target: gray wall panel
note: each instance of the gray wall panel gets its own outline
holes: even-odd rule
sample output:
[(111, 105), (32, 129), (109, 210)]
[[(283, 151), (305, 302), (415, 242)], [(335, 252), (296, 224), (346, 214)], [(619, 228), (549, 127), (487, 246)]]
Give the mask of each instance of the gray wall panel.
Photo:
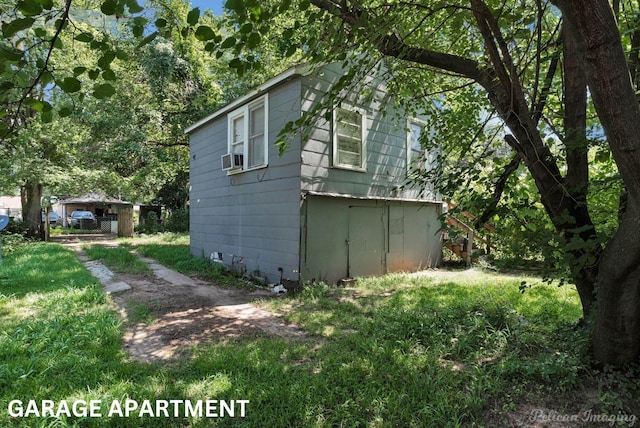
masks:
[(258, 270), (272, 282), (279, 280), (278, 267), (282, 267), (288, 277), (294, 277), (298, 268), (300, 177), (300, 155), (299, 144), (293, 146), (284, 156), (279, 156), (275, 145), (280, 129), (289, 121), (297, 119), (300, 115), (299, 107), (300, 81), (295, 79), (284, 83), (269, 92), (269, 165), (265, 168), (229, 175), (221, 169), (220, 157), (227, 152), (227, 115), (222, 115), (191, 134), (191, 196), (191, 252), (196, 256), (211, 257), (212, 253), (219, 252), (223, 254), (224, 263), (231, 267), (232, 260), (243, 260), (234, 267), (242, 268), (251, 273)]
[(441, 252), (438, 217), (440, 204), (428, 203), (375, 200), (357, 200), (348, 198), (308, 195), (303, 206), (304, 230), (302, 276), (307, 279), (316, 279), (334, 283), (349, 276), (370, 275), (391, 272), (413, 271), (439, 265)]

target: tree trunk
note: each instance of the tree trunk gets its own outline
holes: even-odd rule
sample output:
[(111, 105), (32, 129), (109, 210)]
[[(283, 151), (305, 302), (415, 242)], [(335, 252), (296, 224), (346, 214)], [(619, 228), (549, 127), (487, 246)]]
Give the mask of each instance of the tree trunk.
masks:
[(565, 71), (567, 75), (565, 81), (565, 138), (567, 174), (563, 177), (554, 156), (543, 141), (531, 110), (527, 105), (521, 83), (509, 57), (498, 53), (506, 51), (505, 43), (501, 41), (495, 20), (482, 0), (472, 0), (477, 22), (485, 41), (485, 45), (496, 76), (488, 81), (481, 79), (477, 80), (487, 90), (490, 100), (513, 134), (504, 138), (522, 160), (535, 182), (540, 194), (542, 203), (558, 234), (564, 241), (564, 248), (569, 257), (571, 274), (580, 297), (584, 318), (589, 316), (595, 299), (594, 290), (601, 248), (596, 242), (596, 231), (588, 210), (587, 200), (588, 180), (588, 146), (586, 136), (586, 81), (574, 41), (565, 36)]
[(584, 317), (588, 320), (595, 297), (594, 293), (601, 247), (597, 242), (597, 234), (588, 209), (587, 197), (589, 180), (588, 145), (586, 129), (587, 125), (587, 83), (583, 62), (579, 54), (579, 47), (570, 28), (564, 28), (562, 32), (564, 57), (563, 65), (564, 71), (563, 91), (564, 95), (564, 143), (566, 150), (567, 170), (564, 183), (572, 199), (572, 203), (568, 213), (573, 219), (578, 232), (567, 227), (563, 234), (567, 243), (566, 248), (577, 248), (569, 252), (571, 273), (582, 303)]
[(597, 308), (593, 336), (593, 346), (594, 356), (598, 361), (615, 364), (631, 362), (635, 361), (640, 354), (640, 207), (637, 200), (630, 200), (622, 222), (617, 232), (607, 245), (602, 258), (598, 277)]
[(611, 150), (628, 193), (628, 204), (618, 231), (606, 246), (601, 259), (597, 279), (597, 307), (592, 344), (595, 358), (602, 363), (620, 364), (635, 361), (640, 354), (640, 109), (631, 80), (613, 11), (606, 0), (595, 0), (587, 2), (572, 0), (553, 0), (561, 9), (566, 23), (571, 29), (581, 50), (584, 54), (589, 88)]
[(39, 239), (43, 239), (41, 196), (42, 196), (42, 184), (38, 183), (27, 182), (21, 189), (21, 199), (22, 203), (23, 219), (28, 225), (28, 236)]

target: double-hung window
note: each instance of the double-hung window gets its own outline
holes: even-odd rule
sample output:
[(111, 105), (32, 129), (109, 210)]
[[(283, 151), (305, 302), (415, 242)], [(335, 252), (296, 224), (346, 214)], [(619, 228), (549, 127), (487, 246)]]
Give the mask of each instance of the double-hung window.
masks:
[(409, 120), (407, 124), (408, 125), (407, 140), (407, 175), (410, 177), (417, 178), (424, 169), (425, 171), (427, 162), (425, 149), (422, 146), (422, 140), (425, 129), (425, 123), (417, 120)]
[(267, 139), (268, 133), (268, 99), (266, 94), (257, 100), (231, 112), (228, 116), (228, 127), (229, 131), (228, 140), (228, 150), (235, 158), (240, 167), (239, 170), (248, 170), (267, 166), (268, 162), (268, 143)]
[(364, 111), (359, 109), (342, 107), (338, 107), (334, 109), (333, 126), (333, 166), (361, 171), (366, 171), (366, 115)]

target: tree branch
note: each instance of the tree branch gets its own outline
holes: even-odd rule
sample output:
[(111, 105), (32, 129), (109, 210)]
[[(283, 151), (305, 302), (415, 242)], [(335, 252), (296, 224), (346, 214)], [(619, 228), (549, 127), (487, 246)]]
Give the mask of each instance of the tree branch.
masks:
[(63, 30), (66, 22), (69, 20), (69, 14), (72, 3), (72, 0), (66, 0), (65, 7), (61, 18), (60, 18), (58, 26), (55, 33), (50, 41), (47, 55), (45, 59), (44, 64), (30, 86), (26, 90), (18, 101), (16, 109), (13, 113), (14, 120), (11, 120), (11, 124), (1, 138), (3, 140), (11, 133), (15, 130), (19, 123), (16, 119), (20, 113), (25, 101), (35, 89), (40, 82), (44, 74), (48, 67), (55, 45)]
[[(430, 50), (407, 45), (396, 35), (392, 33), (384, 34), (368, 32), (367, 36), (377, 49), (384, 55), (437, 68), (480, 82), (487, 80), (476, 61), (455, 55)], [(348, 9), (346, 3), (341, 2), (339, 4), (330, 0), (311, 0), (312, 4), (339, 19), (350, 25), (358, 25), (362, 11)]]
[[(482, 225), (488, 222), (495, 212), (498, 204), (500, 201), (509, 177), (517, 170), (521, 162), (521, 158), (516, 154), (506, 166), (498, 179), (495, 183), (493, 193), (488, 205), (483, 212), (477, 219), (474, 225), (476, 229), (480, 229)], [(510, 136), (505, 137), (505, 138), (509, 137), (514, 138)]]

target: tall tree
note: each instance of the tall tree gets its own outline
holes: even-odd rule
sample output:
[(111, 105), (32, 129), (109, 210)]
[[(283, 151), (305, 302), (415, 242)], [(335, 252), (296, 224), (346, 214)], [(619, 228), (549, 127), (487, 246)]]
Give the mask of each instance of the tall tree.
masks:
[[(28, 223), (30, 235), (41, 236), (41, 201), (43, 185), (53, 183), (48, 175), (54, 173), (59, 161), (66, 157), (60, 154), (62, 146), (58, 144), (62, 128), (52, 122), (70, 116), (73, 103), (81, 103), (87, 93), (97, 98), (103, 98), (113, 93), (113, 88), (108, 82), (116, 79), (110, 64), (124, 53), (111, 41), (117, 22), (114, 16), (120, 10), (135, 13), (142, 11), (135, 1), (115, 5), (113, 9), (107, 4), (98, 5), (91, 2), (56, 1), (52, 0), (19, 1), (0, 4), (0, 14), (3, 18), (0, 46), (0, 102), (3, 111), (0, 117), (0, 147), (3, 157), (19, 167), (20, 174), (13, 174), (13, 184), (22, 188), (23, 216)], [(82, 61), (87, 55), (87, 50), (92, 52), (92, 68)], [(77, 140), (66, 127), (69, 142)], [(141, 28), (142, 22), (133, 23), (134, 28)], [(40, 160), (39, 167), (35, 167), (35, 160)]]
[[(235, 65), (232, 55), (223, 52), (214, 60), (205, 54), (235, 30), (222, 18), (190, 8), (187, 0), (148, 0), (144, 10), (136, 0), (114, 0), (95, 2), (71, 0), (18, 1), (0, 5), (0, 14), (3, 18), (0, 53), (0, 84), (4, 90), (0, 95), (0, 104), (5, 112), (0, 117), (0, 147), (8, 165), (32, 165), (25, 158), (46, 159), (45, 140), (37, 151), (33, 142), (41, 131), (60, 129), (58, 123), (64, 123), (69, 142), (63, 145), (68, 156), (52, 160), (56, 168), (64, 167), (68, 176), (56, 181), (55, 192), (72, 193), (100, 190), (113, 196), (122, 195), (132, 199), (164, 204), (171, 208), (183, 207), (188, 199), (188, 140), (183, 132), (184, 127), (246, 90), (253, 84), (264, 79), (264, 74), (248, 73), (239, 79), (230, 63)], [(53, 183), (42, 174), (46, 169), (29, 170), (23, 167), (19, 170), (26, 181), (18, 182), (19, 175), (12, 175), (12, 184), (23, 186), (24, 213), (37, 236), (40, 228), (40, 193), (44, 185)], [(285, 67), (264, 48), (262, 57), (279, 70)]]
[(608, 243), (599, 262), (599, 272), (597, 286), (598, 309), (596, 314), (593, 345), (596, 358), (606, 362), (627, 362), (635, 360), (640, 355), (640, 241), (640, 139), (640, 108), (627, 62), (613, 10), (607, 1), (590, 1), (586, 6), (574, 1), (555, 1), (562, 11), (569, 30), (573, 36), (586, 66), (587, 78), (593, 101), (627, 192), (626, 206), (618, 230)]

